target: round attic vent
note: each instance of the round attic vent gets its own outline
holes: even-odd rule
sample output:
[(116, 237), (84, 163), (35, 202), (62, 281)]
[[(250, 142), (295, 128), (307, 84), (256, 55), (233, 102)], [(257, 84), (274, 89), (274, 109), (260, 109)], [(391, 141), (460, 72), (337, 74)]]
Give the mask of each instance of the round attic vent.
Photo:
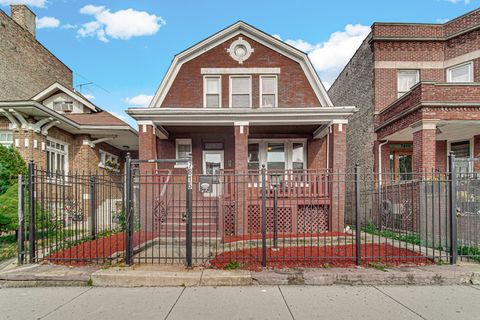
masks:
[(233, 42), (227, 50), (232, 58), (233, 59), (237, 61), (241, 64), (250, 57), (250, 56), (254, 50), (247, 41), (243, 40), (243, 39), (244, 38), (240, 37), (238, 39)]

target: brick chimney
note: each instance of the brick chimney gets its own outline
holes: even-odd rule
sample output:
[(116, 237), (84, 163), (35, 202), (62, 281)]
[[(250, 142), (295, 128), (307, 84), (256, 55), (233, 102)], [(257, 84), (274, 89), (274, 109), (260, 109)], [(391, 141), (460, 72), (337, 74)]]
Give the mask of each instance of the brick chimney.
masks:
[(25, 5), (10, 5), (11, 13), (11, 17), (15, 22), (21, 26), (35, 37), (36, 31), (36, 15)]

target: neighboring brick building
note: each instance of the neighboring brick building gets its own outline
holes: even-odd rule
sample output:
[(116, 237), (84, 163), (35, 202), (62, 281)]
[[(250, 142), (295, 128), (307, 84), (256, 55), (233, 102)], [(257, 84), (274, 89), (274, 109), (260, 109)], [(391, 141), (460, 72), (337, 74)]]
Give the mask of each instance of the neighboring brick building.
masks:
[[(216, 174), (220, 171), (244, 174), (249, 170), (259, 170), (263, 164), (269, 170), (293, 171), (322, 170), (326, 169), (343, 172), (345, 168), (345, 136), (347, 129), (347, 118), (355, 111), (355, 107), (341, 107), (333, 105), (306, 54), (271, 36), (243, 22), (238, 22), (176, 55), (148, 109), (129, 109), (128, 113), (139, 122), (139, 159), (152, 159), (192, 157), (194, 174)], [(342, 228), (334, 223), (344, 219), (330, 219), (332, 229)], [(339, 192), (343, 196), (342, 188), (332, 188), (332, 193)], [(330, 211), (343, 215), (343, 210), (334, 208)]]
[(35, 14), (23, 5), (11, 5), (11, 18), (0, 10), (0, 144), (12, 145), (19, 150), (26, 161), (33, 160), (38, 166), (52, 173), (85, 172), (101, 171), (110, 166), (115, 171), (120, 169), (126, 150), (137, 152), (137, 132), (126, 123), (96, 106), (79, 93), (73, 90), (72, 81), (72, 71), (40, 44), (35, 37)]
[[(350, 118), (347, 136), (348, 152), (347, 166), (358, 161), (369, 170), (385, 174), (395, 173), (390, 177), (396, 180), (409, 179), (404, 173), (433, 170), (444, 171), (447, 167), (447, 154), (451, 150), (459, 157), (480, 157), (480, 151), (480, 84), (480, 8), (443, 24), (381, 23), (374, 23), (371, 32), (329, 90), (329, 94), (335, 104), (354, 103), (361, 110)], [(471, 169), (468, 163), (461, 170)]]

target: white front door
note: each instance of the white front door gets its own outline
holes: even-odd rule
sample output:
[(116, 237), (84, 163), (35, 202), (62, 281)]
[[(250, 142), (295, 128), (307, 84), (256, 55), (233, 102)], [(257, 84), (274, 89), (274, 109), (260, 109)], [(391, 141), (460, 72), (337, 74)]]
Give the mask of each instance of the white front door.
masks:
[(204, 196), (217, 196), (221, 194), (221, 187), (219, 183), (220, 170), (224, 168), (224, 150), (203, 150), (203, 175), (211, 175), (213, 179), (212, 193), (205, 193)]

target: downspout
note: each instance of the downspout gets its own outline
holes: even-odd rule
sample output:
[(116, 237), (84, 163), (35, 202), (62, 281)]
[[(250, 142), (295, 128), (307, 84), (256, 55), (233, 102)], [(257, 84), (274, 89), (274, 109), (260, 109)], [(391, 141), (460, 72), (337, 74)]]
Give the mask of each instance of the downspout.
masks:
[(330, 154), (329, 145), (330, 143), (329, 138), (330, 134), (330, 130), (331, 126), (330, 128), (329, 126), (328, 131), (326, 138), (326, 168), (328, 173), (330, 161), (329, 154)]
[(379, 186), (383, 185), (382, 184), (382, 148), (381, 150), (382, 146), (383, 146), (389, 142), (390, 141), (386, 140), (385, 141), (379, 144), (378, 147), (378, 159), (379, 177)]

